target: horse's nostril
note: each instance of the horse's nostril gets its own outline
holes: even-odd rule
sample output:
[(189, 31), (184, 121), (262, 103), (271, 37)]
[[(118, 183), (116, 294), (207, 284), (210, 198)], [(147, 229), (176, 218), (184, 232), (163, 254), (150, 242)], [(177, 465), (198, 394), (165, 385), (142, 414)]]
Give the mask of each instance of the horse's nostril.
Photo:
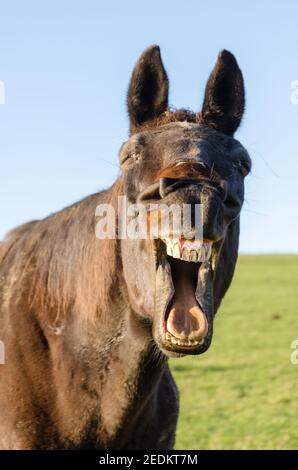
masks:
[(159, 199), (160, 197), (159, 183), (154, 183), (154, 184), (145, 189), (139, 196), (138, 198), (138, 202), (142, 202)]
[(234, 210), (234, 209), (238, 210), (240, 205), (240, 202), (238, 198), (230, 195), (228, 195), (225, 200), (224, 203), (226, 208), (227, 208), (230, 210)]
[(178, 181), (175, 179), (166, 177), (162, 177), (159, 181), (159, 191), (162, 198), (166, 196), (171, 190), (170, 188)]
[(242, 202), (240, 198), (234, 195), (229, 194), (226, 198), (224, 202), (224, 218), (227, 223), (228, 223), (239, 216), (240, 210), (241, 210)]
[(223, 200), (225, 200), (227, 198), (228, 192), (228, 183), (226, 181), (222, 180), (220, 182), (220, 188), (221, 186)]
[(170, 193), (179, 188), (187, 185), (191, 183), (193, 181), (188, 178), (177, 178), (162, 177), (159, 181), (159, 191), (160, 195), (162, 198), (166, 196)]
[(181, 187), (182, 187), (194, 182), (192, 180), (184, 178), (183, 179), (163, 177), (164, 178), (160, 178), (158, 182), (154, 183), (148, 187), (143, 191), (141, 193), (138, 197), (138, 202), (144, 202), (152, 200), (157, 200), (165, 197), (170, 193)]

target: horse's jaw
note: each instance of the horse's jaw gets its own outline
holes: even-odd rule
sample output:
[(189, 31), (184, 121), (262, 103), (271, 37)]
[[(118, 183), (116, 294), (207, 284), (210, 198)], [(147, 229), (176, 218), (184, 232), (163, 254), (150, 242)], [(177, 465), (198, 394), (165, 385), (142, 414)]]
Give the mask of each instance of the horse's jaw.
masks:
[(212, 325), (214, 312), (213, 301), (213, 279), (211, 263), (211, 245), (205, 244), (206, 252), (205, 258), (198, 250), (196, 256), (192, 251), (189, 256), (183, 251), (182, 260), (176, 251), (175, 257), (168, 254), (170, 249), (159, 239), (156, 243), (156, 295), (153, 328), (153, 336), (159, 348), (168, 356), (175, 356), (200, 354), (206, 351), (210, 346), (212, 337)]

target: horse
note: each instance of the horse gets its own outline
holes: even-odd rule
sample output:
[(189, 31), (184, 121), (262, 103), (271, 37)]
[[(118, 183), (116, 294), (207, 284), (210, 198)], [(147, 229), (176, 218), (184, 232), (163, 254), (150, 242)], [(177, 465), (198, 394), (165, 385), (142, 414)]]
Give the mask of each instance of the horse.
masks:
[[(0, 364), (0, 449), (51, 449), (173, 449), (179, 409), (179, 394), (169, 368), (169, 358), (203, 354), (212, 342), (213, 319), (232, 280), (237, 259), (239, 235), (239, 218), (244, 199), (244, 180), (252, 165), (247, 150), (233, 137), (244, 114), (245, 96), (242, 73), (232, 52), (221, 50), (207, 83), (201, 112), (170, 108), (168, 101), (169, 82), (158, 45), (152, 45), (143, 52), (133, 70), (127, 94), (129, 134), (119, 151), (120, 174), (113, 185), (41, 220), (35, 220), (18, 227), (8, 233), (0, 245), (0, 338), (5, 348), (5, 364)], [(165, 237), (139, 238), (119, 237), (119, 221), (116, 216), (116, 237), (100, 237), (96, 235), (98, 207), (104, 205), (116, 209), (120, 197), (125, 197), (129, 204), (142, 204), (151, 218), (158, 217), (150, 206), (161, 204), (168, 206), (201, 205), (203, 239), (195, 240), (193, 219), (184, 237), (174, 232)]]

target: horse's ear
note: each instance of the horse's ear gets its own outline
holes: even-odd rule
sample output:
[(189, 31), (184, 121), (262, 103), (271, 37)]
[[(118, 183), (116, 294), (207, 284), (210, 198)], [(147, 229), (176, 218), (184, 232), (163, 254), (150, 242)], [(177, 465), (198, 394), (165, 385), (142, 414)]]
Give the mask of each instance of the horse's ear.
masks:
[(153, 45), (145, 50), (139, 59), (133, 71), (128, 91), (127, 100), (128, 110), (130, 121), (130, 128), (131, 132), (137, 127), (148, 121), (154, 119), (167, 110), (168, 104), (168, 78), (161, 59), (159, 46)]
[(201, 121), (207, 125), (225, 133), (232, 136), (240, 124), (244, 112), (245, 102), (245, 95), (243, 78), (242, 73), (233, 54), (223, 49), (218, 56), (217, 62), (208, 80), (205, 92), (203, 107), (200, 115)]

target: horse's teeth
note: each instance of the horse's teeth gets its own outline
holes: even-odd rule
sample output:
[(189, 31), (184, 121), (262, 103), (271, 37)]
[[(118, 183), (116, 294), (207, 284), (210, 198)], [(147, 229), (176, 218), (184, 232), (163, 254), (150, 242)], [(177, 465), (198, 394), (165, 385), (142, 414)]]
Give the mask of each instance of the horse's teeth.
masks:
[(211, 243), (209, 244), (205, 243), (204, 246), (205, 244), (206, 256), (206, 261), (209, 260), (209, 259), (211, 255), (212, 248), (212, 244)]
[(196, 346), (201, 345), (204, 343), (204, 339), (199, 340), (195, 339), (181, 338), (177, 338), (175, 337), (167, 331), (165, 334), (166, 339), (172, 343), (172, 344), (182, 346)]
[(206, 252), (204, 246), (204, 244), (200, 250), (199, 249), (198, 256), (198, 261), (200, 262), (204, 262), (206, 259)]
[(173, 248), (172, 255), (175, 258), (181, 258), (180, 254), (180, 250), (179, 245), (180, 244), (176, 243)]
[(171, 245), (167, 243), (166, 245), (167, 249), (167, 253), (170, 257), (171, 256), (173, 255), (172, 250), (172, 246)]
[(183, 249), (182, 252), (181, 260), (182, 258), (182, 260), (189, 261), (189, 256), (188, 251), (187, 249)]
[(206, 261), (210, 258), (212, 249), (212, 242), (205, 242), (198, 240), (183, 240), (176, 238), (165, 238), (164, 241), (166, 245), (167, 256), (168, 255), (175, 258), (190, 262), (202, 262)]

